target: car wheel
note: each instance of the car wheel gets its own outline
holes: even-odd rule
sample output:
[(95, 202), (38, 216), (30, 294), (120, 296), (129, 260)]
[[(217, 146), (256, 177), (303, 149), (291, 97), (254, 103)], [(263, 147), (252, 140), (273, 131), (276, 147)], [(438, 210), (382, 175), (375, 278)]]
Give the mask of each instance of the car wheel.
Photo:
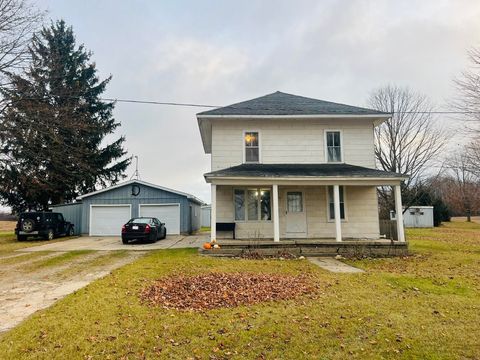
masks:
[(165, 227), (163, 231), (162, 239), (165, 239), (166, 237), (166, 233), (167, 231)]
[(54, 233), (52, 229), (49, 229), (45, 237), (46, 240), (53, 240), (54, 238)]
[(70, 227), (68, 232), (68, 236), (74, 236), (74, 228), (72, 227)]
[(122, 239), (122, 243), (124, 244), (128, 244), (128, 240), (126, 239)]
[(27, 236), (22, 235), (18, 235), (17, 237), (17, 241), (23, 241), (27, 240)]
[(35, 221), (31, 219), (28, 219), (24, 220), (21, 226), (22, 231), (26, 232), (30, 232), (34, 230), (35, 225)]

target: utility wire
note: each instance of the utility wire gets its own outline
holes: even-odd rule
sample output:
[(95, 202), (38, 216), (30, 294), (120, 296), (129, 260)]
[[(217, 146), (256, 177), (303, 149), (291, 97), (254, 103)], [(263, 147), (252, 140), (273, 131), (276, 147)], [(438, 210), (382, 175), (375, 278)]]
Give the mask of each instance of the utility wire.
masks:
[(156, 101), (140, 100), (128, 99), (106, 98), (99, 98), (100, 100), (105, 101), (110, 101), (128, 103), (148, 104), (155, 105), (163, 105), (174, 106), (195, 107), (204, 107), (213, 108), (222, 107), (220, 106), (214, 105), (198, 104), (188, 103), (166, 102)]
[[(128, 103), (139, 104), (158, 105), (169, 106), (190, 107), (213, 108), (218, 108), (223, 106), (217, 105), (200, 104), (192, 103), (170, 102), (145, 100), (133, 99), (111, 98), (107, 98), (99, 97), (98, 100), (108, 102)], [(423, 114), (458, 115), (467, 115), (480, 114), (480, 111), (442, 111), (401, 111), (401, 113), (406, 114)], [(51, 94), (48, 96), (60, 98), (82, 99), (82, 96), (57, 95)], [(19, 100), (41, 100), (48, 99), (45, 97), (26, 97)], [(235, 108), (239, 108), (243, 109), (245, 107), (238, 107), (234, 105), (229, 105), (228, 107), (233, 109)], [(256, 110), (269, 110), (269, 108), (259, 109)]]

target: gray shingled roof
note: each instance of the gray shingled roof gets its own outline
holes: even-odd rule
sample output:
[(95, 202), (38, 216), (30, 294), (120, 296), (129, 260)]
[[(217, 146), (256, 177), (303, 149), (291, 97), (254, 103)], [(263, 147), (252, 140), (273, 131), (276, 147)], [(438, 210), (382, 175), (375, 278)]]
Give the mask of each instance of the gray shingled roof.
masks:
[(239, 115), (384, 115), (389, 116), (389, 113), (382, 112), (375, 110), (315, 99), (284, 93), (277, 91), (277, 92), (250, 100), (211, 110), (206, 111), (196, 114), (201, 116), (216, 115), (230, 116)]
[(244, 164), (204, 174), (205, 178), (220, 177), (263, 177), (267, 178), (284, 177), (342, 177), (365, 178), (384, 178), (389, 179), (407, 177), (406, 175), (346, 164), (334, 164), (323, 163), (319, 164)]

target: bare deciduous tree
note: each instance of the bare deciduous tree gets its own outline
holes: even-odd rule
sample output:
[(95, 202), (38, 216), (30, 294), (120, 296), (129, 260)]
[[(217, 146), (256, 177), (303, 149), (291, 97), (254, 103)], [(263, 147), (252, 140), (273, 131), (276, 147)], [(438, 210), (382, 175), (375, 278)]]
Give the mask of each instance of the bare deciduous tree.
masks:
[(461, 76), (454, 81), (460, 95), (453, 103), (453, 107), (463, 113), (463, 118), (467, 124), (466, 129), (470, 132), (472, 139), (467, 148), (467, 154), (470, 170), (478, 176), (480, 176), (480, 48), (474, 48), (468, 52), (469, 58), (472, 66), (467, 70), (463, 72)]
[(449, 159), (446, 163), (447, 173), (450, 180), (450, 186), (445, 191), (444, 198), (456, 212), (467, 216), (467, 221), (471, 221), (471, 217), (472, 211), (476, 210), (480, 201), (480, 186), (478, 182), (478, 178), (472, 170), (470, 156), (467, 148), (462, 151), (449, 158)]
[[(422, 189), (422, 179), (429, 175), (429, 171), (448, 141), (443, 128), (436, 122), (431, 113), (432, 105), (426, 96), (414, 92), (409, 89), (390, 85), (378, 89), (372, 92), (368, 101), (369, 106), (380, 111), (392, 113), (392, 118), (376, 127), (374, 131), (375, 139), (375, 155), (378, 169), (409, 175), (409, 179), (402, 184), (402, 193), (405, 198), (406, 209), (416, 202), (416, 189)], [(381, 217), (386, 218), (394, 203), (392, 191), (389, 187), (379, 188)]]
[(441, 152), (448, 141), (444, 130), (434, 119), (431, 113), (432, 107), (426, 96), (414, 92), (408, 89), (395, 86), (386, 86), (375, 91), (370, 95), (369, 105), (375, 109), (393, 114), (391, 119), (375, 128), (375, 155), (379, 167), (383, 170), (410, 175), (410, 179), (403, 184), (407, 187), (419, 181)]
[(454, 80), (454, 82), (460, 94), (459, 98), (453, 102), (453, 107), (464, 113), (465, 119), (471, 121), (472, 125), (469, 130), (480, 131), (480, 49), (474, 48), (469, 51), (468, 54), (471, 64), (470, 69), (464, 71), (460, 77)]
[(37, 30), (43, 19), (43, 13), (39, 12), (31, 3), (25, 0), (0, 0), (0, 75), (13, 71), (24, 66), (29, 55), (28, 48), (34, 31)]

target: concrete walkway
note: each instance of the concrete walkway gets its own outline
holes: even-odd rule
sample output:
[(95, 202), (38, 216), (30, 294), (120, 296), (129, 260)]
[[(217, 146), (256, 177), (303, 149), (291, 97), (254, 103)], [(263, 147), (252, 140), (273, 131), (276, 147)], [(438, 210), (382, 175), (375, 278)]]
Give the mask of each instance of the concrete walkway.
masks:
[(351, 266), (333, 258), (321, 257), (309, 257), (308, 260), (314, 264), (328, 271), (336, 273), (363, 273), (364, 270)]
[(28, 248), (24, 248), (16, 251), (23, 252), (60, 251), (91, 250), (102, 251), (123, 250), (142, 251), (177, 248), (199, 248), (204, 242), (209, 240), (209, 234), (207, 233), (198, 235), (185, 236), (183, 235), (168, 235), (166, 239), (160, 240), (154, 243), (131, 243), (125, 246), (119, 237), (92, 237), (84, 236), (77, 238), (67, 240)]

